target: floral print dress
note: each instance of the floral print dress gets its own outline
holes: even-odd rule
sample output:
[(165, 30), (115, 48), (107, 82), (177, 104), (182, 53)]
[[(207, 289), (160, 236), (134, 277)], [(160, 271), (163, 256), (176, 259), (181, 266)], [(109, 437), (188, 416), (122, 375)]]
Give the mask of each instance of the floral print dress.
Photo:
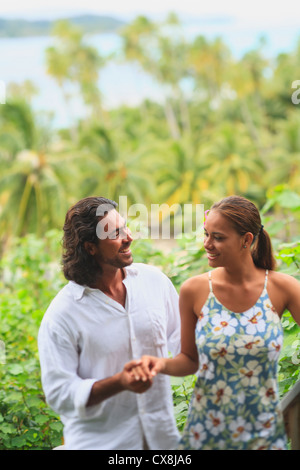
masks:
[(231, 312), (218, 301), (213, 292), (210, 271), (209, 276), (210, 293), (196, 325), (196, 341), (199, 357), (199, 369), (197, 373), (197, 379), (191, 401), (186, 425), (178, 449), (198, 449), (207, 450), (218, 449), (279, 450), (286, 449), (286, 439), (283, 421), (279, 406), (277, 378), (277, 365), (283, 339), (283, 333), (279, 316), (272, 306), (267, 291), (268, 270), (266, 272), (265, 283), (263, 291), (255, 306), (240, 314)]

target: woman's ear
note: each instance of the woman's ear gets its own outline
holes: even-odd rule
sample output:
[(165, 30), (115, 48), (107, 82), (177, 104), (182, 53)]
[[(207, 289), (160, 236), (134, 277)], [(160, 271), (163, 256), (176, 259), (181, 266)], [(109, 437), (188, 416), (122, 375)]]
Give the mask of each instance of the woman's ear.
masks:
[(250, 247), (252, 244), (254, 239), (254, 235), (250, 232), (247, 232), (244, 236), (244, 243), (243, 245), (247, 247)]

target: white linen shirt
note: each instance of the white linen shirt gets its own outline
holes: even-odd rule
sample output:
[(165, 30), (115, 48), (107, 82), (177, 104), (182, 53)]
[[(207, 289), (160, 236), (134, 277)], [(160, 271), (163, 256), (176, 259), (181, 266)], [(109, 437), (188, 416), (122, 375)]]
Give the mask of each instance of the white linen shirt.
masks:
[(111, 376), (121, 371), (126, 363), (145, 354), (168, 357), (168, 351), (175, 355), (180, 351), (180, 323), (178, 301), (178, 295), (172, 283), (158, 268), (139, 263), (135, 263), (124, 269), (125, 277), (123, 281), (127, 291), (125, 308), (120, 304), (99, 290), (79, 285), (71, 281), (58, 293), (51, 303), (45, 314), (40, 327), (38, 339), (43, 388), (48, 404), (59, 414), (64, 425), (64, 437), (66, 449), (88, 450), (143, 449), (144, 437), (150, 449), (172, 449), (176, 447), (179, 439), (174, 417), (170, 380), (168, 376), (160, 374), (154, 378), (153, 384), (143, 395), (128, 391), (123, 391), (94, 406), (86, 406), (94, 382)]

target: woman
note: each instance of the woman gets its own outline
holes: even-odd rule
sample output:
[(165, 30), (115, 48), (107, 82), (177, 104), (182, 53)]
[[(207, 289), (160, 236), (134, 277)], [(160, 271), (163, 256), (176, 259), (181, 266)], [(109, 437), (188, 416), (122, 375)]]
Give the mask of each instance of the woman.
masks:
[(180, 293), (180, 305), (182, 324), (182, 352), (173, 359), (145, 356), (136, 371), (136, 376), (144, 380), (159, 373), (177, 376), (185, 376), (197, 372), (197, 380), (190, 405), (187, 421), (180, 443), (179, 449), (286, 449), (284, 425), (279, 407), (277, 385), (277, 365), (283, 338), (280, 318), (286, 308), (300, 324), (300, 287), (298, 281), (290, 276), (274, 271), (275, 264), (269, 236), (261, 224), (260, 214), (255, 205), (243, 197), (231, 196), (213, 205), (205, 222), (205, 236), (204, 245), (212, 271), (189, 279), (182, 286)]

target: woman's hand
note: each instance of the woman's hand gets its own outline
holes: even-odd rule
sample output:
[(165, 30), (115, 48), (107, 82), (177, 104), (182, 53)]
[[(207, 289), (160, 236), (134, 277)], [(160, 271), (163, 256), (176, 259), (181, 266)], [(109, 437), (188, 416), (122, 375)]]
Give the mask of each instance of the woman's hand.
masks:
[(164, 371), (166, 362), (165, 358), (160, 358), (153, 356), (142, 356), (137, 365), (133, 368), (132, 368), (131, 372), (137, 381), (142, 380), (143, 382), (152, 381), (153, 377), (155, 377), (158, 373), (162, 373)]

